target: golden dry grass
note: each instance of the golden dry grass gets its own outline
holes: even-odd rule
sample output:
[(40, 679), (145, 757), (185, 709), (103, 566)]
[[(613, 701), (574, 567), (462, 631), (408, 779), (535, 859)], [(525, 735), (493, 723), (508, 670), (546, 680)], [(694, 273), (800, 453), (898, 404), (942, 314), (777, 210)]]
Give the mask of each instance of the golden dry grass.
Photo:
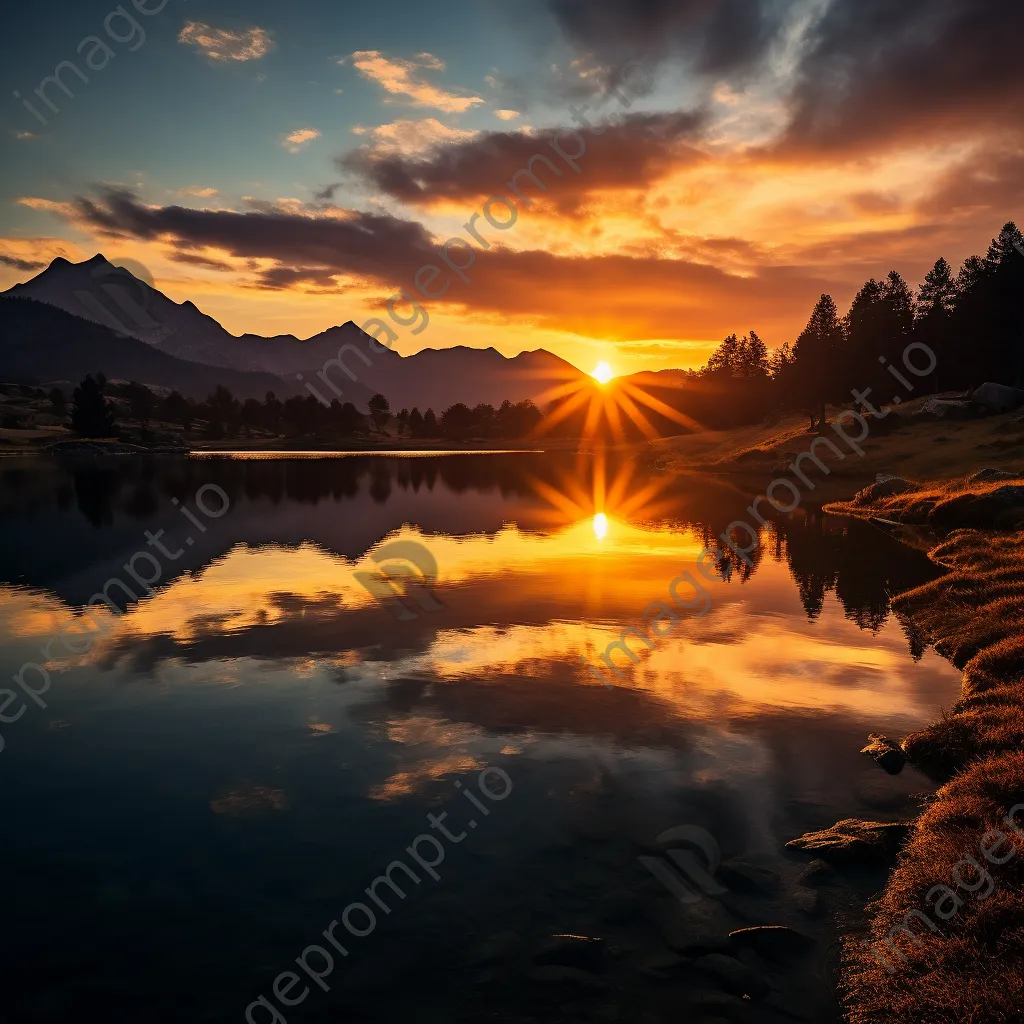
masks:
[[(1021, 480), (974, 481), (963, 479), (921, 486), (907, 493), (843, 504), (837, 510), (932, 525), (978, 520), (979, 508), (995, 513), (987, 529), (956, 529), (930, 550), (931, 559), (949, 569), (947, 575), (898, 597), (893, 606), (963, 672), (962, 697), (940, 721), (904, 740), (903, 748), (914, 765), (940, 781), (949, 780), (920, 820), (882, 896), (870, 908), (870, 945), (850, 939), (845, 946), (843, 991), (849, 1024), (1007, 1024), (1024, 1019), (1024, 833), (1014, 836), (1020, 851), (1004, 866), (988, 865), (979, 847), (988, 832), (1009, 829), (1002, 821), (1013, 806), (1024, 802), (1024, 569), (1024, 529), (994, 529), (1013, 519), (1000, 514), (1014, 504), (989, 499), (1002, 488), (1020, 486)], [(993, 892), (982, 901), (966, 890), (977, 880), (974, 868), (960, 868), (964, 890), (951, 881), (954, 868), (969, 856), (993, 877)], [(938, 929), (935, 933), (919, 918), (912, 918), (915, 940), (903, 933), (895, 956), (884, 940), (904, 923), (908, 910), (925, 912)], [(935, 914), (939, 885), (952, 886), (963, 903), (947, 922)]]
[[(869, 908), (872, 917), (869, 936), (847, 939), (844, 949), (843, 995), (850, 1024), (1018, 1024), (1024, 1017), (1024, 834), (1015, 833), (1005, 820), (1010, 810), (1024, 799), (1024, 752), (1006, 752), (970, 767), (941, 790), (921, 818), (882, 896)], [(984, 849), (996, 861), (1016, 852), (1001, 866), (985, 858)], [(935, 887), (944, 885), (956, 898), (945, 898)], [(928, 918), (907, 917), (908, 911), (916, 911)], [(906, 921), (913, 935), (899, 931)], [(1008, 838), (997, 842), (996, 830)], [(1024, 822), (1024, 813), (1018, 812), (1016, 820)]]

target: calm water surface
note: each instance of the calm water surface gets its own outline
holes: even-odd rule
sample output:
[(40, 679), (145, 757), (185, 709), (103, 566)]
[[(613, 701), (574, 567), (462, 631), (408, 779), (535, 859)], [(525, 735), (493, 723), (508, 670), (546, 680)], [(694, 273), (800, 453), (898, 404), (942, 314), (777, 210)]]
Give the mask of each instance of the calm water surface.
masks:
[[(800, 511), (764, 531), (752, 567), (734, 558), (706, 588), (705, 616), (672, 606), (668, 586), (748, 504), (760, 485), (631, 474), (629, 467), (546, 454), (404, 458), (0, 462), (0, 669), (46, 694), (7, 705), (3, 735), (5, 1016), (10, 1020), (223, 1021), (254, 1021), (621, 1021), (834, 1020), (829, 962), (844, 890), (826, 891), (819, 915), (799, 909), (797, 880), (805, 862), (783, 853), (786, 840), (844, 817), (897, 818), (913, 812), (928, 784), (912, 770), (891, 779), (857, 752), (871, 730), (902, 734), (931, 720), (958, 695), (958, 674), (890, 615), (889, 596), (932, 577), (929, 562), (872, 527)], [(784, 922), (815, 938), (817, 953), (790, 967), (744, 957), (773, 987), (767, 1002), (754, 1006), (691, 961), (740, 926)], [(704, 830), (723, 858), (720, 893), (682, 904), (637, 859), (659, 854), (658, 836), (679, 825)], [(438, 566), (431, 590), (410, 588), (405, 602), (378, 600), (381, 551), (396, 541), (415, 542)], [(604, 937), (607, 961), (582, 975), (540, 962), (546, 937), (560, 932)], [(376, 916), (352, 910), (324, 990), (295, 966), (296, 958), (356, 901)], [(417, 853), (444, 861), (374, 903), (364, 890), (396, 858), (416, 868), (408, 847), (423, 834)], [(610, 675), (599, 658), (630, 627), (637, 663), (615, 654), (621, 675)], [(94, 640), (82, 607), (113, 578), (135, 591), (107, 586), (115, 607), (93, 609)], [(657, 636), (643, 617), (654, 601), (676, 608)], [(292, 969), (304, 978), (283, 996), (275, 997), (274, 979)], [(855, 879), (853, 904), (880, 882)], [(151, 595), (124, 570), (130, 564), (154, 585)]]

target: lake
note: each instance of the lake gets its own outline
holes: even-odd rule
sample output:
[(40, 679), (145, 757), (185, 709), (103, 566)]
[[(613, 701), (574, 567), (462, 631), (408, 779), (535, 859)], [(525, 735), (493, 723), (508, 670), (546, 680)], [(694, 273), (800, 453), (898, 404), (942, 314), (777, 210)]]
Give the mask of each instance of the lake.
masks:
[[(911, 769), (891, 778), (858, 751), (873, 730), (899, 736), (930, 722), (959, 695), (959, 674), (891, 615), (889, 597), (936, 575), (924, 554), (899, 545), (877, 527), (801, 509), (763, 530), (757, 552), (697, 571), (697, 556), (745, 510), (764, 482), (650, 475), (631, 462), (560, 453), (0, 461), (0, 668), (9, 690), (0, 692), (5, 849), (4, 1005), (9, 1020), (204, 1021), (618, 1021), (837, 1020), (832, 990), (837, 917), (854, 916), (885, 873), (802, 886), (807, 859), (784, 851), (787, 840), (851, 816), (887, 821), (914, 815), (930, 785)], [(729, 931), (758, 924), (789, 924), (813, 940), (813, 949), (786, 962), (752, 952), (739, 957), (752, 980), (721, 967)]]

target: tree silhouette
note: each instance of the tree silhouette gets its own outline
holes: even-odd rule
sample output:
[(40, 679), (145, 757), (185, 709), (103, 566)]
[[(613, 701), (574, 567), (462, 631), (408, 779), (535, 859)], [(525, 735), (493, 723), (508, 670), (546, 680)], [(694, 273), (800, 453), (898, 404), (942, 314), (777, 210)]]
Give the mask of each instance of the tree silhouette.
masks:
[(797, 339), (793, 349), (797, 401), (806, 405), (810, 421), (810, 429), (824, 430), (826, 419), (825, 404), (835, 393), (833, 382), (843, 354), (845, 335), (835, 302), (830, 295), (822, 294), (804, 330)]
[(131, 381), (123, 390), (123, 396), (127, 399), (132, 416), (139, 423), (143, 436), (147, 435), (150, 422), (153, 416), (157, 403), (156, 397), (148, 387), (136, 381)]
[(74, 407), (72, 414), (72, 429), (81, 436), (89, 438), (108, 438), (116, 435), (117, 429), (112, 410), (104, 395), (106, 387), (106, 379), (101, 373), (94, 377), (88, 374), (75, 389), (73, 397)]
[(383, 434), (383, 426), (387, 421), (389, 416), (390, 406), (388, 400), (382, 395), (378, 393), (373, 395), (369, 401), (368, 405), (371, 418), (378, 432)]

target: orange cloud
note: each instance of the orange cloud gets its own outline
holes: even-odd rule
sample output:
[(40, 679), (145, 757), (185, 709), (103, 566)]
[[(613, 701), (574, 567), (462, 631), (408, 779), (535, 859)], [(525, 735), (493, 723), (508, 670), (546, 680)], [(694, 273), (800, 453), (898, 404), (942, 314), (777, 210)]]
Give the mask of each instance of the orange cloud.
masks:
[(241, 62), (260, 59), (272, 50), (275, 46), (271, 33), (265, 29), (255, 26), (239, 31), (215, 28), (203, 22), (189, 21), (182, 29), (178, 37), (179, 42), (191, 46), (208, 59), (223, 62)]
[(392, 95), (403, 97), (414, 107), (432, 107), (448, 113), (462, 113), (483, 102), (482, 98), (475, 96), (462, 96), (442, 89), (426, 81), (422, 76), (423, 71), (441, 71), (446, 67), (445, 62), (428, 53), (417, 54), (412, 60), (388, 56), (380, 51), (358, 51), (351, 55), (354, 65), (364, 77), (378, 84)]

